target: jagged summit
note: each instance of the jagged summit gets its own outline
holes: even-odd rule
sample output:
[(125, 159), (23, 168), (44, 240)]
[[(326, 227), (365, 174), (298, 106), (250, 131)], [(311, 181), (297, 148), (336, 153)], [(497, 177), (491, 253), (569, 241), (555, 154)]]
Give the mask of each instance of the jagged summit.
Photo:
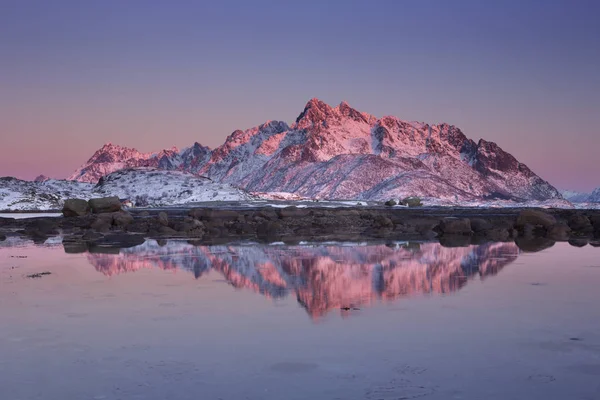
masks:
[(291, 126), (282, 121), (271, 120), (250, 129), (233, 131), (222, 145), (212, 150), (198, 143), (180, 151), (174, 148), (153, 153), (141, 153), (134, 149), (107, 144), (100, 149), (70, 178), (94, 183), (103, 175), (123, 168), (144, 167), (186, 171), (205, 176), (217, 181), (236, 185), (250, 191), (271, 192), (288, 192), (307, 197), (337, 199), (386, 199), (414, 195), (438, 199), (471, 201), (481, 199), (545, 200), (562, 198), (557, 190), (496, 144), (482, 139), (475, 141), (470, 139), (457, 127), (446, 123), (432, 124), (405, 121), (393, 116), (377, 117), (353, 108), (345, 101), (334, 107), (314, 97), (308, 101), (296, 120)]

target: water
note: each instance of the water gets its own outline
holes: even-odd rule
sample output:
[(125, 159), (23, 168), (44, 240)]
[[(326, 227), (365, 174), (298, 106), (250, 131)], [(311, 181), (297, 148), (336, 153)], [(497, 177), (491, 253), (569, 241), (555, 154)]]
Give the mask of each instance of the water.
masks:
[(0, 218), (4, 218), (25, 219), (29, 218), (46, 217), (62, 217), (62, 213), (55, 212), (53, 213), (37, 213), (31, 212), (33, 213), (0, 213)]
[[(357, 244), (345, 243), (286, 245), (235, 244), (205, 247), (179, 241), (149, 242), (132, 249), (104, 249), (102, 253), (67, 254), (58, 240), (39, 247), (10, 239), (0, 243), (0, 399), (26, 399), (391, 399), (600, 399), (600, 249), (559, 244), (538, 253), (522, 253), (511, 243), (445, 249), (436, 243)], [(51, 272), (36, 279), (27, 276), (42, 272)]]

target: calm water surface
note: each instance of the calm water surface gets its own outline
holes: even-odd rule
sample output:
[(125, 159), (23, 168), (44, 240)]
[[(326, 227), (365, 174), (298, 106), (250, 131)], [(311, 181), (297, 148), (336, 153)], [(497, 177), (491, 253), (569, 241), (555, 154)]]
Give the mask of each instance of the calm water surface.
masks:
[[(296, 246), (245, 244), (195, 246), (182, 241), (148, 242), (138, 247), (105, 253), (66, 254), (59, 240), (39, 246), (10, 239), (0, 244), (0, 400), (125, 399), (463, 399), (600, 399), (600, 248), (577, 248), (562, 243), (538, 253), (522, 253), (512, 242), (448, 249), (435, 243), (362, 244), (358, 243), (301, 244)], [(39, 278), (28, 278), (28, 274), (51, 272)]]

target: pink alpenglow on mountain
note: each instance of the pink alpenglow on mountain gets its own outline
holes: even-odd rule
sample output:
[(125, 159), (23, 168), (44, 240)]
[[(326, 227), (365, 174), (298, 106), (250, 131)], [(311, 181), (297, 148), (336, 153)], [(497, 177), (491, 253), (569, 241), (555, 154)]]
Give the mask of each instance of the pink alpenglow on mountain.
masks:
[(212, 150), (197, 143), (181, 151), (174, 148), (156, 153), (141, 153), (136, 150), (108, 144), (96, 152), (91, 159), (74, 173), (69, 179), (96, 183), (101, 176), (123, 168), (144, 166), (172, 170), (181, 170), (205, 176), (215, 181), (231, 184), (249, 191), (289, 193), (307, 198), (381, 200), (411, 196), (453, 201), (470, 201), (500, 199), (520, 201), (562, 199), (561, 194), (551, 185), (494, 143), (481, 139), (477, 142), (467, 138), (458, 127), (446, 124), (433, 125), (404, 121), (392, 116), (380, 118), (355, 110), (344, 102), (334, 108), (317, 99), (311, 99), (292, 126), (280, 121), (271, 121), (247, 130), (233, 132), (222, 145)]

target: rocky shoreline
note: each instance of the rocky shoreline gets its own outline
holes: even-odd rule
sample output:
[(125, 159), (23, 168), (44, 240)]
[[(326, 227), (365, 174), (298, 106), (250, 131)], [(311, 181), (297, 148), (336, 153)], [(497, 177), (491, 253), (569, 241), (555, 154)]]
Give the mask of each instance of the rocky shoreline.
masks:
[(398, 207), (364, 207), (325, 208), (320, 207), (300, 208), (293, 206), (278, 208), (267, 206), (235, 209), (209, 208), (174, 209), (161, 211), (143, 210), (126, 211), (121, 209), (114, 197), (87, 202), (83, 201), (67, 203), (63, 211), (64, 217), (43, 217), (23, 219), (0, 218), (0, 241), (9, 236), (27, 237), (38, 243), (42, 243), (52, 236), (61, 235), (66, 252), (103, 251), (141, 244), (147, 239), (185, 238), (199, 244), (211, 244), (242, 240), (295, 243), (302, 241), (348, 241), (391, 240), (439, 241), (442, 245), (451, 247), (485, 243), (514, 241), (523, 251), (537, 251), (549, 247), (557, 241), (567, 241), (575, 246), (600, 245), (600, 210), (528, 209), (477, 209)]

